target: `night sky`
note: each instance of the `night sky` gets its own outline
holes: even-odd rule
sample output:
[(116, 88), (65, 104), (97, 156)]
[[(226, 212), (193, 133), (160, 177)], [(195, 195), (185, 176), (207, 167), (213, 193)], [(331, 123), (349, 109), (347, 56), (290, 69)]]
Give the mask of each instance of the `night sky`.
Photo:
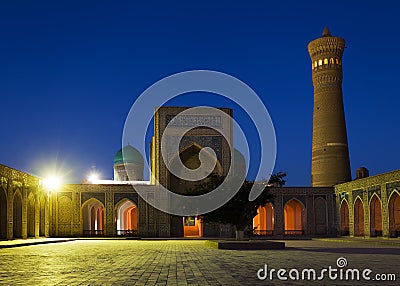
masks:
[[(313, 95), (311, 76), (311, 64), (307, 50), (308, 42), (320, 36), (325, 25), (329, 26), (332, 35), (345, 38), (347, 47), (343, 59), (343, 89), (352, 173), (354, 178), (356, 168), (366, 166), (372, 175), (397, 169), (400, 165), (399, 145), (400, 103), (399, 71), (400, 63), (400, 22), (398, 1), (157, 1), (58, 1), (0, 1), (0, 120), (1, 124), (0, 163), (42, 177), (51, 172), (62, 174), (65, 182), (80, 182), (95, 168), (103, 179), (112, 179), (113, 156), (121, 147), (123, 125), (131, 106), (139, 95), (152, 84), (165, 77), (185, 70), (206, 69), (220, 71), (236, 77), (250, 86), (261, 97), (269, 112), (274, 124), (277, 138), (277, 157), (275, 171), (287, 171), (288, 185), (310, 186)], [(188, 94), (173, 101), (171, 105), (207, 104), (218, 106), (231, 105), (215, 95)], [(238, 120), (246, 121), (240, 111), (234, 110)]]

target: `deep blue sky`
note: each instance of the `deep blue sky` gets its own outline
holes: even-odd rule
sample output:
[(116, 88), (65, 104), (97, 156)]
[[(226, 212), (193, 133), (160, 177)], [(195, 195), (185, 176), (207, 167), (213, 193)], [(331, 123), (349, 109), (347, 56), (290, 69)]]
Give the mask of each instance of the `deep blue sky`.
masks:
[[(329, 26), (332, 34), (345, 38), (347, 43), (343, 61), (344, 78), (343, 89), (353, 178), (357, 167), (366, 165), (372, 175), (397, 169), (400, 165), (399, 145), (400, 103), (399, 70), (400, 64), (399, 5), (394, 1), (157, 1), (59, 1), (1, 1), (0, 6), (0, 120), (1, 124), (0, 163), (43, 177), (52, 167), (65, 174), (66, 182), (78, 182), (88, 174), (94, 165), (105, 179), (112, 179), (112, 159), (121, 144), (124, 121), (136, 97), (150, 85), (166, 76), (186, 70), (209, 69), (231, 74), (251, 86), (261, 97), (269, 111), (276, 129), (278, 150), (275, 170), (288, 171), (288, 185), (310, 185), (313, 92), (307, 43), (320, 36), (325, 25)], [(189, 105), (196, 101), (187, 97), (174, 101), (175, 105)]]

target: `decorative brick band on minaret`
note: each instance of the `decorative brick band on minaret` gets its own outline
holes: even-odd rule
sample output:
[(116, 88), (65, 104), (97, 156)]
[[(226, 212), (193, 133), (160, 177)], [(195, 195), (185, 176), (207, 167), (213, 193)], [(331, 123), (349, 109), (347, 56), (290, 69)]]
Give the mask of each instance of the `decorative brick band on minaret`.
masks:
[(331, 186), (335, 184), (350, 181), (351, 177), (346, 128), (342, 92), (342, 57), (345, 46), (345, 39), (338, 37), (332, 37), (327, 26), (322, 33), (322, 37), (311, 41), (308, 45), (308, 49), (312, 62), (312, 78), (314, 89), (313, 135), (312, 142), (312, 179), (311, 177), (312, 186)]

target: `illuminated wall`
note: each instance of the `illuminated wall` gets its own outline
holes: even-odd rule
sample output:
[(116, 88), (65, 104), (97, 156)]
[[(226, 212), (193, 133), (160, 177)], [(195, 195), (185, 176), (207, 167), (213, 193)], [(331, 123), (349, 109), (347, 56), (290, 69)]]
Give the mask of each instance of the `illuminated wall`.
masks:
[(399, 196), (400, 186), (400, 170), (390, 172), (374, 176), (357, 179), (350, 182), (336, 185), (335, 190), (339, 219), (342, 222), (347, 223), (347, 212), (342, 207), (347, 204), (348, 210), (348, 219), (349, 235), (352, 236), (372, 237), (376, 236), (389, 237), (400, 237), (400, 200)]

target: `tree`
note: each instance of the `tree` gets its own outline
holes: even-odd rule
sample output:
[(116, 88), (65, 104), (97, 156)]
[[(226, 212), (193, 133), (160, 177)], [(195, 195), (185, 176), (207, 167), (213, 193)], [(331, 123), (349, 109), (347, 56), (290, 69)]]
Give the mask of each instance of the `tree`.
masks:
[[(214, 223), (231, 224), (235, 226), (236, 230), (243, 231), (257, 214), (257, 211), (260, 206), (263, 206), (267, 203), (272, 201), (273, 197), (269, 190), (270, 187), (280, 187), (284, 185), (286, 173), (282, 172), (277, 173), (272, 175), (268, 181), (255, 182), (247, 181), (245, 180), (238, 192), (225, 204), (219, 208), (206, 214), (199, 216), (202, 222), (208, 223), (212, 222)], [(189, 191), (189, 193), (197, 195), (206, 193), (216, 188), (225, 178), (217, 175), (211, 175), (206, 182)], [(249, 195), (253, 185), (263, 189), (262, 193), (253, 201), (249, 201)]]

